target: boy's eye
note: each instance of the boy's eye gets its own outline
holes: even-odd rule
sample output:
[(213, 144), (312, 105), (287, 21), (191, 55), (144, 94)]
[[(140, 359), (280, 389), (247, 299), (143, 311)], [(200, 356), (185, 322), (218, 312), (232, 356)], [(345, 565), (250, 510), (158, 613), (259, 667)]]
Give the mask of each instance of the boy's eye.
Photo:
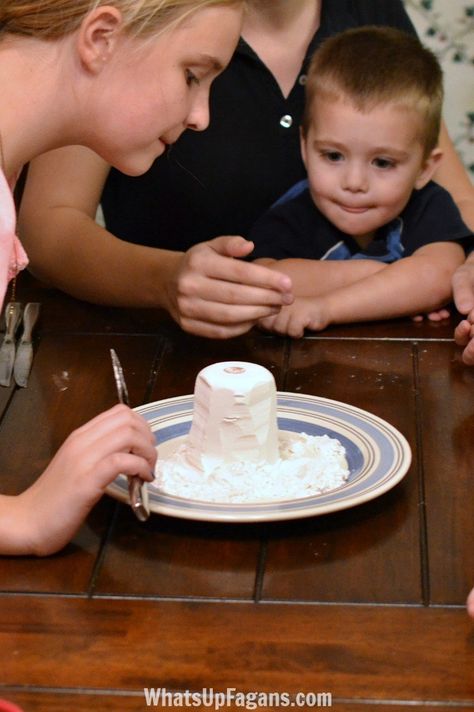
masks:
[(331, 162), (338, 162), (342, 160), (343, 160), (343, 154), (337, 151), (324, 151), (323, 153), (322, 151), (322, 156)]
[(384, 158), (376, 158), (373, 160), (373, 164), (378, 168), (385, 169), (392, 168), (395, 166), (395, 162), (393, 160)]
[(186, 77), (186, 82), (188, 86), (190, 86), (194, 84), (198, 85), (200, 84), (200, 80), (199, 79), (190, 69), (186, 69), (185, 75)]

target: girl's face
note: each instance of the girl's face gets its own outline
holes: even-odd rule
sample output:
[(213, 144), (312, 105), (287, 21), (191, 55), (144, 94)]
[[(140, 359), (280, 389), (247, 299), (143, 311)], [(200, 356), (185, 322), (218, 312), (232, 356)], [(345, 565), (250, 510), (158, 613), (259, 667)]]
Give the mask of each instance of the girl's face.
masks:
[(204, 130), (209, 124), (209, 92), (212, 81), (228, 64), (239, 38), (242, 20), (242, 7), (238, 5), (205, 8), (192, 14), (174, 29), (166, 31), (155, 39), (132, 38), (121, 35), (112, 53), (103, 57), (104, 65), (96, 75), (90, 89), (82, 118), (83, 124), (88, 126), (83, 142), (98, 153), (108, 162), (126, 174), (137, 175), (144, 173), (156, 158), (188, 128), (198, 131)]

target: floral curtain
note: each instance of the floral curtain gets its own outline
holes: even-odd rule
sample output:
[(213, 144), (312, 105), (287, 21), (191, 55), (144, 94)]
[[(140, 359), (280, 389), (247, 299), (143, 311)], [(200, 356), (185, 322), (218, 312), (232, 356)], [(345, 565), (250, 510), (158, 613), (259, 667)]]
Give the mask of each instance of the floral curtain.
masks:
[(441, 63), (444, 74), (445, 97), (444, 116), (450, 135), (464, 164), (474, 180), (474, 4), (464, 0), (404, 0), (405, 6), (417, 30), (421, 40), (435, 52)]

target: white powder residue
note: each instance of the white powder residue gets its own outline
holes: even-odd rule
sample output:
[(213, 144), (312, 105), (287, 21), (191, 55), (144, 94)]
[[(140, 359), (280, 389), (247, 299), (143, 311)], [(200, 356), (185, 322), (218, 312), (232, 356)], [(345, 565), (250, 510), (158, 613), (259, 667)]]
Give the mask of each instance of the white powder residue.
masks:
[(339, 441), (326, 435), (318, 436), (285, 432), (279, 439), (279, 458), (274, 464), (245, 462), (222, 463), (207, 473), (190, 466), (186, 456), (186, 443), (182, 444), (171, 457), (158, 459), (156, 470), (156, 480), (151, 486), (172, 495), (201, 501), (225, 503), (245, 503), (297, 499), (324, 493), (342, 486), (350, 474), (344, 448)]

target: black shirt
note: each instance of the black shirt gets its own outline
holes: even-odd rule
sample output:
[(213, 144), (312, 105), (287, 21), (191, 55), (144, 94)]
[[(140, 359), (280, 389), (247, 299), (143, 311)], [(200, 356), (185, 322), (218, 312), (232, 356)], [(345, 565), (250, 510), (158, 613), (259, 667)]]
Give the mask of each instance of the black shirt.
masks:
[(299, 149), (299, 130), (304, 104), (304, 76), (311, 55), (323, 39), (347, 28), (369, 24), (388, 25), (414, 33), (413, 27), (400, 0), (323, 0), (320, 26), (309, 46), (299, 77), (288, 97), (284, 97), (276, 80), (246, 42), (241, 40), (227, 69), (213, 83), (210, 102), (211, 124), (205, 132), (186, 131), (166, 155), (157, 160), (145, 175), (131, 178), (112, 168), (104, 190), (102, 204), (107, 228), (115, 235), (129, 242), (184, 251), (194, 244), (220, 235), (233, 234), (247, 235), (252, 224), (287, 189), (306, 176)]

